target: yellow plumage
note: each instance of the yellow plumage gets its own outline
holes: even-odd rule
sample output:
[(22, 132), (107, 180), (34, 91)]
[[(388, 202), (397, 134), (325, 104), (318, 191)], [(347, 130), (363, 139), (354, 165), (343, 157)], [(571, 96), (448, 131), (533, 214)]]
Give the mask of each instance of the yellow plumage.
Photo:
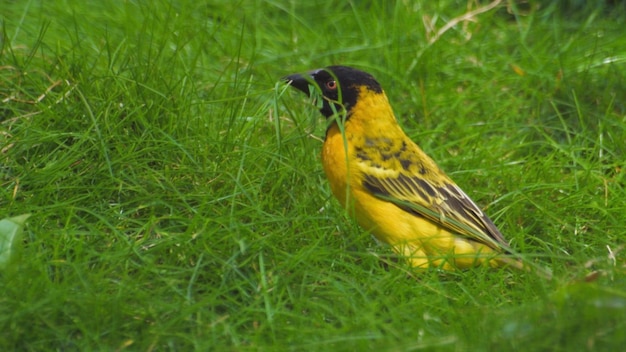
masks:
[(332, 66), (327, 68), (285, 77), (292, 85), (308, 94), (311, 85), (321, 92), (322, 106), (320, 110), (329, 121), (322, 152), (323, 165), (333, 193), (343, 207), (355, 217), (360, 226), (374, 234), (378, 239), (389, 244), (399, 253), (406, 256), (412, 266), (422, 268), (433, 266), (447, 269), (466, 268), (482, 264), (493, 266), (509, 265), (522, 268), (521, 262), (502, 255), (509, 251), (508, 245), (499, 231), (487, 216), (476, 205), (400, 128), (385, 94), (376, 80), (365, 72), (343, 66)]

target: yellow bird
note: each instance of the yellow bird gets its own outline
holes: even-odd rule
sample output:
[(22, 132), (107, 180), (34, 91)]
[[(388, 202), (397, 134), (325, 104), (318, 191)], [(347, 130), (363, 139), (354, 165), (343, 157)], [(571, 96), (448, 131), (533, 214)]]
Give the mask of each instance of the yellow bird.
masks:
[(475, 203), (403, 131), (398, 124), (384, 91), (373, 76), (365, 72), (345, 66), (331, 66), (302, 74), (294, 74), (282, 78), (292, 86), (314, 97), (321, 93), (320, 111), (329, 120), (322, 152), (323, 166), (333, 194), (345, 209), (355, 217), (359, 225), (382, 241), (391, 245), (396, 252), (406, 257), (411, 265), (418, 268), (436, 267), (449, 270), (473, 267), (479, 265), (525, 267), (520, 261), (510, 257), (510, 248), (499, 230)]

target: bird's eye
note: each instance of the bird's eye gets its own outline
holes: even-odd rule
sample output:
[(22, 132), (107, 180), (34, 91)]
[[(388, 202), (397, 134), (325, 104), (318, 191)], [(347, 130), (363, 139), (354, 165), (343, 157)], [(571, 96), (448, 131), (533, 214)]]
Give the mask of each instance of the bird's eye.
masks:
[(335, 90), (337, 87), (337, 82), (334, 80), (333, 80), (326, 82), (326, 88), (328, 88), (330, 90)]

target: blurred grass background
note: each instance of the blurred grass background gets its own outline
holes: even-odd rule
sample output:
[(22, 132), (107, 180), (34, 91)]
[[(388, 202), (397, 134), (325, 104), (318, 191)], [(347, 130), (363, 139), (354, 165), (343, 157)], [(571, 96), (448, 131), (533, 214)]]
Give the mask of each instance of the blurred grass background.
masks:
[[(626, 341), (626, 289), (623, 246), (626, 239), (625, 161), (626, 157), (626, 38), (623, 34), (624, 3), (619, 1), (386, 1), (181, 1), (49, 2), (30, 0), (2, 4), (0, 58), (0, 219), (31, 212), (20, 257), (0, 275), (0, 350), (525, 350), (619, 350)], [(456, 273), (412, 272), (401, 263), (387, 260), (390, 253), (348, 219), (330, 195), (318, 157), (325, 124), (301, 95), (284, 91), (280, 76), (332, 64), (352, 65), (372, 73), (382, 83), (403, 127), (495, 221), (516, 250), (555, 272), (554, 282), (516, 271), (479, 269)]]

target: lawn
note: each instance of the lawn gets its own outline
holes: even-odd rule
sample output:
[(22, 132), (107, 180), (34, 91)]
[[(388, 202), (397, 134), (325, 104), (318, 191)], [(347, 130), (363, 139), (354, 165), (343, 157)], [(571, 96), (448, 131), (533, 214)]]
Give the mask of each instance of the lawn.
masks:
[[(4, 1), (0, 17), (0, 219), (29, 214), (21, 239), (13, 244), (10, 260), (0, 268), (0, 351), (75, 350), (147, 351), (230, 350), (552, 351), (621, 350), (626, 342), (626, 74), (625, 3), (618, 1), (401, 1), (143, 1), (24, 1)], [(491, 217), (517, 252), (536, 265), (553, 270), (553, 281), (522, 271), (480, 268), (460, 272), (414, 271), (350, 219), (331, 196), (319, 159), (326, 124), (309, 100), (280, 81), (281, 76), (334, 64), (351, 65), (372, 73), (382, 84), (404, 129)]]

